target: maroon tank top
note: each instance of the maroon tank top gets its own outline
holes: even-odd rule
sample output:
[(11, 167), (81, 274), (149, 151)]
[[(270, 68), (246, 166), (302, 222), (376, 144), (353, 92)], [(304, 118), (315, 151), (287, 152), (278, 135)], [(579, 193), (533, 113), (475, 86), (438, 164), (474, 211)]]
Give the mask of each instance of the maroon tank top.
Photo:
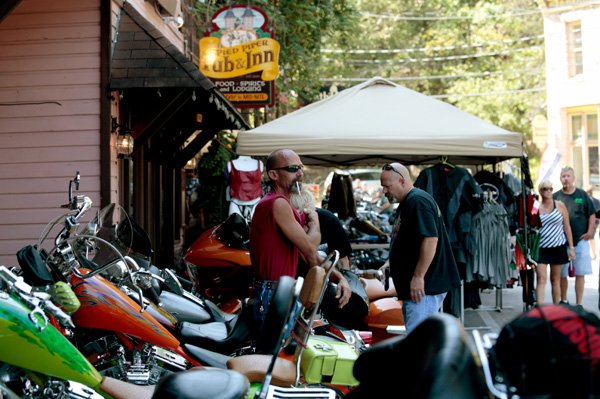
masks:
[[(289, 202), (285, 196), (269, 192), (260, 200), (255, 209), (250, 228), (250, 252), (251, 260), (254, 270), (254, 275), (262, 280), (277, 280), (284, 275), (295, 278), (296, 274), (298, 258), (298, 249), (285, 237), (283, 233), (277, 225), (274, 216), (274, 203), (276, 199), (282, 198)], [(296, 221), (300, 224), (300, 216), (296, 210), (290, 205), (294, 214)]]

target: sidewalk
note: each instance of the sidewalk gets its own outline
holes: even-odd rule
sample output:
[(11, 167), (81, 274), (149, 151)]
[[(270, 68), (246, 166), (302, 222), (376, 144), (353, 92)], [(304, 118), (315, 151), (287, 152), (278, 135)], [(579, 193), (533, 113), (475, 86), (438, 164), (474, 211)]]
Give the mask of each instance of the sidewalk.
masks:
[[(464, 324), (466, 329), (480, 329), (484, 332), (494, 332), (499, 333), (503, 326), (511, 321), (523, 312), (522, 287), (515, 284), (514, 288), (508, 288), (500, 290), (502, 309), (496, 309), (496, 290), (486, 290), (480, 293), (482, 305), (479, 309), (475, 310), (471, 309), (465, 309), (464, 314)], [(593, 275), (586, 276), (583, 302), (583, 306), (585, 310), (595, 313), (599, 318), (598, 298), (599, 259), (593, 260)], [(574, 278), (569, 278), (568, 300), (571, 304), (575, 304), (575, 299)], [(546, 302), (551, 304), (551, 298), (550, 285), (548, 281), (546, 288)]]

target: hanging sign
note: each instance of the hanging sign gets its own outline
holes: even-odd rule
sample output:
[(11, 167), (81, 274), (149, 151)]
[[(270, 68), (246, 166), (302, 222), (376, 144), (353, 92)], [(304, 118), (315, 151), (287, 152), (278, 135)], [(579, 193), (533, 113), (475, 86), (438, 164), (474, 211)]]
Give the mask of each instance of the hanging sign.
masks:
[(220, 9), (213, 15), (212, 28), (205, 36), (199, 40), (199, 67), (201, 72), (212, 80), (217, 88), (236, 106), (242, 108), (256, 108), (274, 105), (274, 82), (279, 74), (279, 43), (273, 39), (271, 31), (267, 29), (267, 16), (263, 11), (253, 6), (241, 4), (234, 4)]

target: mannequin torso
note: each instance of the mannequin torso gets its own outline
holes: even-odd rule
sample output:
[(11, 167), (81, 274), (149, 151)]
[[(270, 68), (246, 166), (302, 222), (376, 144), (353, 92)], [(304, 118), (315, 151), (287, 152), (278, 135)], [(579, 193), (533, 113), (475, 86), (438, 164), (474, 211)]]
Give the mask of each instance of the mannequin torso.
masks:
[(229, 186), (227, 190), (227, 198), (230, 202), (229, 214), (238, 213), (250, 220), (254, 211), (254, 207), (259, 201), (262, 196), (262, 173), (264, 168), (263, 163), (248, 156), (240, 156), (227, 164), (227, 169), (229, 180)]

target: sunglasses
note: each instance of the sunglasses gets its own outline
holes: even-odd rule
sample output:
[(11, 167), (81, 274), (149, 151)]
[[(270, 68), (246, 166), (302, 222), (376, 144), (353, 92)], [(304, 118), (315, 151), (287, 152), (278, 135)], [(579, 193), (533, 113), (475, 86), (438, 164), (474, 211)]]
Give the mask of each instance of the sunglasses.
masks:
[(392, 171), (396, 173), (402, 177), (404, 180), (404, 177), (393, 165), (389, 164), (385, 164), (384, 166), (383, 164), (382, 170), (388, 171)]
[(539, 190), (541, 191), (552, 191), (552, 187), (544, 187)]
[(304, 165), (300, 164), (293, 164), (291, 165), (284, 166), (282, 167), (273, 168), (270, 170), (283, 170), (290, 173), (296, 173), (299, 171), (303, 171), (304, 169)]

